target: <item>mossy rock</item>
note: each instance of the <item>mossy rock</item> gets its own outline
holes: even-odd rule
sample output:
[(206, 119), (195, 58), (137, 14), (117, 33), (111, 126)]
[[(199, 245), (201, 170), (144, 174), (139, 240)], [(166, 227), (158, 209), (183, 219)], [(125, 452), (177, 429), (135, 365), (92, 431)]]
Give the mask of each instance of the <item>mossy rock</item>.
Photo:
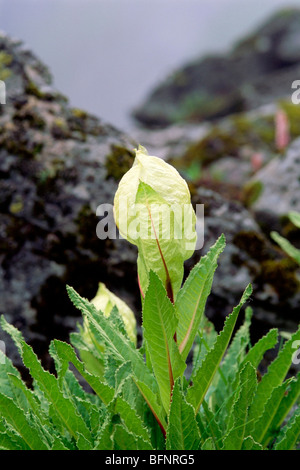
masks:
[(28, 124), (28, 127), (39, 130), (44, 130), (46, 126), (46, 123), (44, 119), (36, 112), (32, 109), (24, 110), (20, 109), (22, 110), (16, 112), (13, 117), (14, 121), (25, 122)]
[(180, 167), (188, 167), (192, 162), (197, 161), (204, 167), (226, 155), (238, 156), (240, 145), (241, 147), (241, 142), (237, 136), (233, 136), (229, 133), (216, 127), (214, 127), (204, 138), (189, 147), (181, 159), (173, 162), (176, 165)]
[[(232, 241), (234, 245), (247, 254), (249, 258), (257, 263), (256, 268), (253, 267), (253, 283), (259, 291), (267, 284), (271, 286), (278, 295), (279, 301), (283, 301), (291, 298), (300, 291), (300, 283), (297, 274), (299, 267), (294, 261), (279, 253), (277, 247), (275, 248), (268, 242), (264, 236), (257, 232), (251, 231), (242, 231), (235, 234)], [(238, 259), (238, 264), (244, 264), (245, 260)]]
[(281, 260), (266, 260), (262, 262), (261, 267), (261, 272), (256, 281), (269, 284), (274, 288), (278, 295), (281, 300), (287, 299), (295, 295), (299, 291), (300, 287), (300, 283), (297, 274), (298, 265), (292, 260), (288, 258), (285, 258)]
[(128, 148), (117, 145), (111, 145), (111, 153), (108, 154), (105, 165), (107, 172), (107, 178), (112, 178), (116, 181), (119, 181), (122, 177), (132, 166), (135, 156), (133, 151), (128, 150)]
[(219, 94), (214, 96), (213, 100), (210, 94), (201, 93), (198, 89), (197, 91), (193, 91), (185, 96), (174, 113), (171, 120), (175, 122), (180, 122), (184, 121), (189, 122), (201, 122), (213, 118), (222, 117), (232, 112), (239, 112), (244, 110), (244, 104), (239, 94), (235, 93), (232, 93), (224, 95)]
[(0, 54), (0, 80), (6, 81), (5, 80), (10, 77), (11, 73), (11, 71), (8, 66), (11, 64), (12, 60), (12, 56), (3, 51), (1, 51)]
[(280, 101), (279, 104), (280, 108), (286, 113), (288, 119), (290, 136), (293, 139), (299, 137), (300, 121), (300, 106), (296, 105), (291, 102), (287, 101)]
[(266, 240), (262, 235), (257, 232), (253, 231), (240, 231), (234, 235), (232, 242), (236, 246), (248, 254), (251, 258), (261, 262), (268, 259), (270, 256), (266, 246)]
[(190, 145), (182, 157), (170, 162), (179, 169), (184, 171), (190, 167), (194, 162), (198, 162), (202, 168), (208, 167), (213, 163), (225, 157), (243, 158), (243, 149), (246, 148), (249, 155), (256, 152), (265, 152), (272, 155), (276, 152), (275, 139), (275, 127), (273, 115), (251, 117), (243, 113), (232, 116), (214, 125), (202, 139)]
[(11, 154), (19, 156), (23, 158), (34, 158), (43, 150), (44, 144), (41, 140), (33, 139), (28, 133), (28, 131), (24, 125), (25, 124), (21, 122), (14, 126), (3, 129), (0, 138), (0, 145)]
[(56, 118), (53, 122), (51, 129), (51, 133), (54, 138), (59, 139), (67, 139), (71, 137), (71, 133), (66, 121), (67, 120), (65, 120), (61, 118)]
[(263, 187), (264, 187), (262, 182), (257, 180), (258, 181), (251, 181), (245, 184), (242, 189), (242, 200), (245, 207), (250, 208), (258, 199), (261, 195), (263, 191)]

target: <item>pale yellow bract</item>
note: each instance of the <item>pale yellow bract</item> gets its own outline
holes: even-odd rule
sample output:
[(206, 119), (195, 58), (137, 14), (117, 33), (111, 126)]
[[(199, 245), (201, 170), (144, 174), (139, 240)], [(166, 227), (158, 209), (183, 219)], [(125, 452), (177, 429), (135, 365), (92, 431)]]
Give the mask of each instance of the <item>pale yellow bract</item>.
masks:
[(190, 191), (186, 182), (180, 175), (177, 170), (159, 157), (149, 155), (143, 146), (138, 147), (133, 165), (121, 179), (114, 200), (114, 217), (121, 236), (138, 247), (139, 252), (138, 261), (138, 270), (139, 282), (142, 295), (146, 292), (148, 284), (148, 278), (150, 270), (154, 271), (160, 278), (167, 290), (170, 298), (174, 300), (182, 282), (184, 261), (192, 256), (195, 249), (197, 236), (196, 229), (196, 216), (191, 203)]
[[(136, 345), (136, 321), (135, 316), (133, 312), (124, 301), (117, 296), (106, 287), (104, 283), (99, 283), (98, 290), (95, 297), (90, 302), (107, 317), (109, 316), (114, 306), (116, 306), (123, 321), (128, 335), (132, 342)], [(85, 329), (87, 329), (87, 323), (84, 324)]]
[(186, 182), (175, 168), (160, 158), (155, 156), (150, 156), (145, 148), (140, 145), (136, 151), (136, 156), (132, 168), (121, 178), (114, 200), (114, 217), (122, 237), (134, 244), (136, 243), (128, 237), (128, 220), (123, 220), (125, 214), (123, 210), (126, 203), (126, 208), (132, 208), (135, 204), (138, 187), (140, 182), (146, 183), (171, 205), (190, 205), (191, 201), (189, 188)]

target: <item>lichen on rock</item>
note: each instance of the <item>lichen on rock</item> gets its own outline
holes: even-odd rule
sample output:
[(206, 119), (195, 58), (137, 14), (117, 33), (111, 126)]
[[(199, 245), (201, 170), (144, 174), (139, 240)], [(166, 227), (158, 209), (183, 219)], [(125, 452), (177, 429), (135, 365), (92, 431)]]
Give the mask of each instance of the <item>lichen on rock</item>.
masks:
[[(51, 75), (47, 67), (21, 42), (0, 34), (0, 51), (12, 59), (5, 64), (10, 73), (5, 76), (8, 91), (7, 104), (2, 106), (0, 118), (0, 212), (0, 292), (1, 302), (0, 313), (5, 315), (7, 320), (20, 327), (25, 336), (48, 368), (52, 364), (47, 352), (50, 339), (54, 337), (68, 340), (70, 331), (74, 331), (79, 316), (68, 300), (65, 285), (72, 285), (85, 297), (93, 298), (101, 281), (113, 286), (116, 293), (122, 294), (133, 307), (138, 289), (133, 276), (136, 260), (134, 250), (119, 240), (98, 240), (96, 233), (96, 209), (99, 204), (112, 203), (117, 184), (114, 179), (107, 179), (106, 161), (111, 157), (113, 148), (119, 148), (128, 156), (133, 146), (131, 139), (119, 130), (84, 111), (74, 110), (63, 96), (53, 88)], [(19, 360), (6, 336), (7, 351), (19, 365)]]

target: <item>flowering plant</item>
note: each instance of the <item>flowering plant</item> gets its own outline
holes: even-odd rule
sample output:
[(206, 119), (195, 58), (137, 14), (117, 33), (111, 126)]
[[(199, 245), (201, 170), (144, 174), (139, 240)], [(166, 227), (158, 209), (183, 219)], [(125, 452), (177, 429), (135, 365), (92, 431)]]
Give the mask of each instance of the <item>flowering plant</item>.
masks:
[[(20, 333), (2, 317), (2, 328), (12, 336), (33, 379), (33, 388), (27, 388), (19, 373), (8, 358), (0, 351), (0, 449), (159, 450), (232, 450), (293, 449), (297, 447), (300, 429), (299, 396), (299, 375), (286, 378), (295, 356), (295, 344), (300, 343), (300, 330), (294, 333), (285, 343), (265, 374), (260, 379), (257, 370), (265, 352), (278, 343), (278, 331), (273, 329), (252, 346), (249, 332), (252, 310), (246, 309), (244, 322), (234, 335), (237, 318), (252, 293), (251, 285), (247, 286), (239, 303), (227, 318), (221, 332), (217, 333), (204, 314), (206, 302), (210, 293), (218, 259), (225, 247), (225, 236), (221, 236), (207, 254), (195, 265), (182, 286), (183, 262), (192, 254), (196, 236), (193, 228), (188, 234), (182, 232), (182, 204), (187, 204), (189, 220), (195, 222), (186, 184), (173, 168), (155, 157), (149, 157), (140, 147), (133, 167), (121, 181), (115, 200), (115, 217), (122, 234), (139, 248), (138, 269), (142, 294), (142, 344), (135, 344), (132, 314), (116, 297), (102, 286), (93, 302), (84, 299), (71, 287), (67, 287), (70, 299), (83, 314), (84, 328), (71, 336), (71, 344), (56, 340), (52, 340), (49, 351), (55, 362), (57, 375), (53, 375), (44, 369), (30, 346), (25, 342)], [(171, 237), (165, 239), (158, 213), (161, 207), (174, 205), (173, 227), (177, 228)], [(131, 224), (146, 224), (134, 237), (129, 229)], [(127, 199), (129, 218), (124, 218), (121, 198)], [(78, 380), (78, 373), (91, 388), (87, 392)], [(188, 357), (193, 357), (191, 370), (187, 372)], [(146, 206), (147, 211), (137, 210), (137, 203)], [(155, 236), (148, 238), (140, 235), (149, 231)]]

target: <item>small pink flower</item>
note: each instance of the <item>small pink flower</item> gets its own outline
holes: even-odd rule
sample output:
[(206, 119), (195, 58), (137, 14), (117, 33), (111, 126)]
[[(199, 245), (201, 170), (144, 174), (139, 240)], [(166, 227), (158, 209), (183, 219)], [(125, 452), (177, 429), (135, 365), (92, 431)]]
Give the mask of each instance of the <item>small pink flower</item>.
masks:
[(287, 115), (283, 110), (279, 109), (276, 113), (275, 118), (275, 142), (277, 150), (280, 151), (285, 149), (289, 143), (290, 140), (289, 123)]

